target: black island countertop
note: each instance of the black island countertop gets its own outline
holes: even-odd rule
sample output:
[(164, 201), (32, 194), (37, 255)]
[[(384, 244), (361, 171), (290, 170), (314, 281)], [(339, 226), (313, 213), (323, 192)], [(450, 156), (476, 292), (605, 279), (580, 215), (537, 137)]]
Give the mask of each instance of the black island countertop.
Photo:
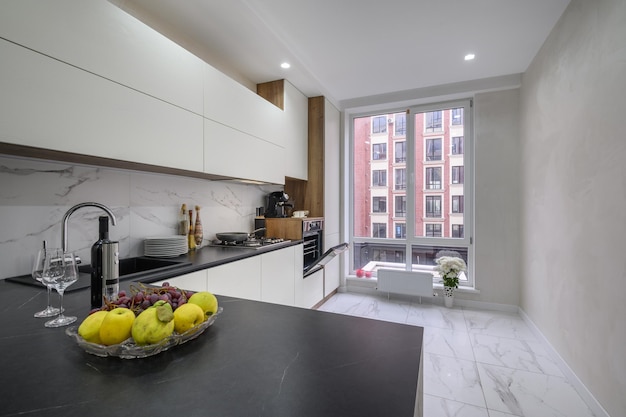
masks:
[[(0, 339), (2, 403), (0, 416), (28, 415), (69, 417), (138, 415), (151, 416), (186, 416), (351, 417), (408, 416), (421, 415), (421, 391), (418, 386), (423, 330), (419, 327), (341, 315), (331, 313), (218, 296), (218, 300), (224, 311), (207, 331), (196, 339), (149, 358), (137, 359), (102, 358), (86, 353), (65, 334), (65, 328), (50, 329), (43, 326), (45, 319), (35, 319), (32, 314), (45, 306), (45, 289), (0, 281), (0, 306), (2, 329)], [(65, 295), (66, 314), (77, 315), (81, 321), (90, 309), (88, 291), (77, 291)]]

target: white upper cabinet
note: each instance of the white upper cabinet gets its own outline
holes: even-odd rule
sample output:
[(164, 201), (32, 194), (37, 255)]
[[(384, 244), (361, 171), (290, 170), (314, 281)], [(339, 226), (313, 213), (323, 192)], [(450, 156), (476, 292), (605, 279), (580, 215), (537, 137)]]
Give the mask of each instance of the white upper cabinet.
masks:
[(306, 180), (308, 179), (308, 98), (305, 96), (290, 83), (286, 81), (284, 83), (285, 102), (284, 107), (285, 119), (283, 133), (286, 158), (283, 164), (286, 176)]
[(203, 145), (203, 124), (201, 116), (149, 96), (90, 73), (0, 39), (0, 54), (3, 60), (0, 71), (0, 141), (61, 151), (201, 172), (203, 168), (202, 153), (193, 150), (201, 150)]
[(198, 114), (202, 114), (203, 100), (201, 87), (204, 62), (197, 57), (117, 7), (104, 0), (56, 0), (52, 1), (30, 0), (8, 0), (0, 2), (0, 36), (11, 41), (87, 71), (181, 107)]

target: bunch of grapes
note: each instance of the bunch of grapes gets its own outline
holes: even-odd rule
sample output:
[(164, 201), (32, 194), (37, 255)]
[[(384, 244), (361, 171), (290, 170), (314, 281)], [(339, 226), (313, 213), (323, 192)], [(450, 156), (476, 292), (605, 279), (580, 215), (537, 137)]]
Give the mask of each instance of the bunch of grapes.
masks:
[(193, 295), (193, 291), (182, 290), (169, 284), (170, 283), (164, 282), (161, 287), (149, 287), (142, 284), (137, 287), (133, 285), (130, 286), (130, 294), (123, 290), (118, 293), (117, 299), (113, 301), (105, 300), (102, 308), (90, 310), (90, 314), (94, 312), (103, 310), (108, 311), (121, 307), (132, 309), (136, 316), (160, 300), (164, 301), (171, 305), (174, 311), (179, 306), (185, 304), (189, 298)]

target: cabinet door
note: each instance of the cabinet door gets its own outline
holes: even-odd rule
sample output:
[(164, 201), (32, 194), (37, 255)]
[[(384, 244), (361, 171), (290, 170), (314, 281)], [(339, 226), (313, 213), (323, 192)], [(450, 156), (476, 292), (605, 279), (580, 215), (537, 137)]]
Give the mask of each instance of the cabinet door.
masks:
[(74, 66), (201, 115), (203, 108), (202, 82), (205, 63), (199, 58), (124, 11), (106, 1), (62, 0), (48, 1), (32, 0), (0, 1), (0, 37), (4, 38)]
[(216, 294), (260, 301), (261, 299), (261, 256), (252, 257), (207, 269), (207, 290)]
[(255, 180), (278, 184), (284, 184), (285, 180), (284, 162), (285, 149), (281, 147), (230, 127), (205, 118), (204, 123), (204, 172), (217, 175), (221, 175), (243, 179)]
[(0, 112), (0, 136), (4, 142), (134, 162), (201, 172), (203, 168), (202, 148), (203, 144), (203, 128), (202, 117), (108, 80), (0, 39), (0, 54), (3, 58), (3, 63), (0, 67), (0, 88), (2, 92)]
[(295, 247), (290, 247), (263, 254), (261, 257), (261, 301), (292, 306), (294, 305), (294, 288), (295, 284), (294, 275)]
[(207, 291), (207, 270), (201, 270), (156, 282), (150, 284), (153, 285), (161, 285), (165, 282), (167, 282), (171, 285), (184, 290), (188, 290), (197, 292), (200, 291)]
[(302, 279), (296, 284), (295, 299), (295, 306), (305, 308), (311, 308), (323, 299), (324, 269), (322, 269)]

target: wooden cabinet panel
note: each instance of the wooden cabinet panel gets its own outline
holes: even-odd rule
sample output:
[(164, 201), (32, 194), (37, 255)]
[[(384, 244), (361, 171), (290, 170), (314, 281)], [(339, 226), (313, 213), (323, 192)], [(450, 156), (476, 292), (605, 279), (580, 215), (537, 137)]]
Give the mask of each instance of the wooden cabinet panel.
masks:
[(202, 117), (139, 92), (8, 42), (0, 40), (0, 54), (3, 58), (3, 63), (0, 67), (0, 88), (2, 92), (0, 114), (0, 140), (5, 142), (102, 157), (202, 172), (203, 166), (202, 153), (193, 150), (203, 149)]
[(207, 269), (207, 290), (216, 294), (260, 301), (261, 299), (261, 256), (255, 256), (238, 261), (229, 263), (211, 268)]

